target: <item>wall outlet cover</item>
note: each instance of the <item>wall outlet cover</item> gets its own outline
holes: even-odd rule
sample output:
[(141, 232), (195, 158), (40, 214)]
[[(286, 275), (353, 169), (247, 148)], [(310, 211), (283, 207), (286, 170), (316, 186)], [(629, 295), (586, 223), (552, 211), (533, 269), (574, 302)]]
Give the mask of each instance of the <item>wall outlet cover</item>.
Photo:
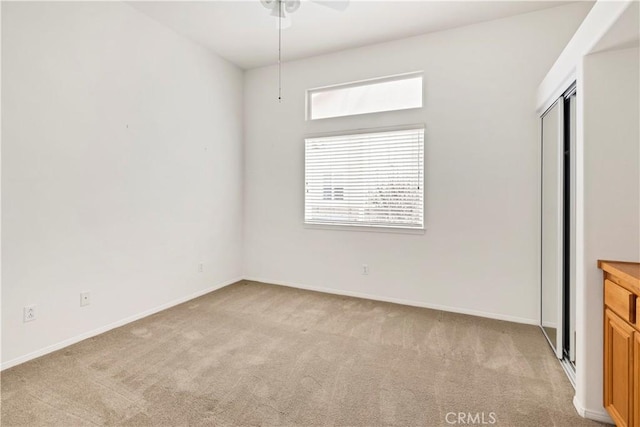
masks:
[(86, 306), (90, 304), (90, 292), (82, 292), (80, 295), (80, 306)]
[(25, 306), (23, 310), (23, 320), (26, 324), (26, 322), (30, 322), (36, 320), (36, 308), (35, 304), (30, 306)]

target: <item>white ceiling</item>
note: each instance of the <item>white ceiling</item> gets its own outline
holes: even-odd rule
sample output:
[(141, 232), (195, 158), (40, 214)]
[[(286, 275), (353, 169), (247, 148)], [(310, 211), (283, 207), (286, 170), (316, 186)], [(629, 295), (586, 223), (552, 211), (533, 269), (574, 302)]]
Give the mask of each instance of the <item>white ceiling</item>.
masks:
[[(283, 61), (303, 58), (345, 49), (417, 35), (510, 16), (569, 3), (561, 1), (376, 1), (352, 0), (349, 6), (343, 13), (309, 1), (303, 0), (301, 7), (291, 15), (293, 26), (283, 31)], [(135, 8), (245, 69), (277, 63), (277, 20), (256, 0), (236, 0), (230, 1), (147, 1), (128, 2)]]

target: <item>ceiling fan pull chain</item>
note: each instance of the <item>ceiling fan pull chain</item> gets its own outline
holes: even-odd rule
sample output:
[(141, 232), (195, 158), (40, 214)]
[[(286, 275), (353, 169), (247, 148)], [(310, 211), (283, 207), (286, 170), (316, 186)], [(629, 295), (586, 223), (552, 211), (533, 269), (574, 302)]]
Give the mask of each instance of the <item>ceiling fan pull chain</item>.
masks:
[[(277, 16), (278, 20), (278, 100), (280, 104), (282, 100), (282, 20), (285, 16), (285, 12), (290, 14), (298, 10), (301, 4), (301, 0), (260, 0), (261, 4), (267, 9), (271, 11), (271, 16)], [(310, 0), (316, 3), (338, 10), (344, 10), (348, 4), (350, 0)]]

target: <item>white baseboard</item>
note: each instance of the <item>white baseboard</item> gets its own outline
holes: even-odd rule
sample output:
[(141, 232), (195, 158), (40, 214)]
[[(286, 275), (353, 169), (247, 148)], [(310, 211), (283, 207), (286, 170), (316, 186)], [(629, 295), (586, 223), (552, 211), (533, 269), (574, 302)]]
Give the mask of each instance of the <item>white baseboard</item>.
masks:
[(92, 337), (151, 315), (188, 301), (232, 284), (244, 280), (241, 278), (236, 278), (231, 280), (215, 285), (153, 308), (117, 321), (102, 327), (89, 331), (27, 354), (0, 364), (0, 371), (7, 369), (53, 352)]
[(481, 317), (532, 325), (538, 325), (538, 320), (518, 317), (474, 310), (462, 308), (439, 305), (402, 299), (385, 297), (363, 293), (329, 288), (303, 285), (280, 281), (254, 277), (245, 277), (244, 280), (260, 282), (270, 284), (331, 294), (354, 297), (418, 307), (456, 313), (471, 315)]
[(614, 424), (614, 422), (604, 408), (597, 410), (593, 410), (584, 408), (580, 402), (578, 401), (576, 396), (574, 396), (573, 403), (576, 410), (581, 417), (604, 423), (609, 424)]
[(537, 320), (467, 309), (413, 301), (403, 299), (383, 297), (364, 293), (340, 290), (331, 288), (309, 286), (253, 277), (240, 277), (219, 284), (134, 315), (79, 335), (70, 338), (11, 360), (0, 363), (0, 371), (4, 370), (61, 349), (87, 339), (159, 312), (243, 280), (250, 280), (270, 284), (333, 294), (367, 299), (438, 310), (501, 320), (525, 324), (537, 325)]

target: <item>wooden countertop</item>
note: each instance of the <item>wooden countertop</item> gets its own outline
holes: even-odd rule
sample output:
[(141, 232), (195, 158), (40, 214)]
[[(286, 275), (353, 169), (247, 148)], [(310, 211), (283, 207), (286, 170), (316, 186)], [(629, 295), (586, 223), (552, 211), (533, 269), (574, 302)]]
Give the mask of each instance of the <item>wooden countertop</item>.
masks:
[(605, 260), (598, 260), (598, 267), (604, 271), (622, 279), (630, 288), (629, 290), (635, 293), (636, 295), (640, 295), (640, 263), (632, 262), (613, 261)]

